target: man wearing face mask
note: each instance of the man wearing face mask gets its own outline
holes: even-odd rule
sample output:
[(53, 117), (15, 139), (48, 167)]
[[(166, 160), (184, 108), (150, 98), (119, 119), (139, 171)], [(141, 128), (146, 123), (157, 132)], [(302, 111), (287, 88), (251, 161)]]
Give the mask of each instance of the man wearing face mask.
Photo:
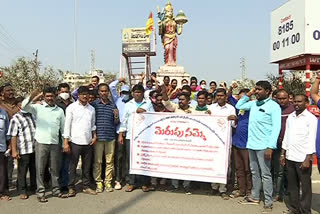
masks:
[[(112, 82), (109, 86), (113, 101), (115, 104), (119, 112), (119, 119), (121, 123), (123, 120), (123, 116), (125, 104), (130, 100), (130, 89), (128, 85), (123, 85), (120, 90), (120, 96), (117, 92), (117, 87), (119, 83), (125, 83), (125, 78), (119, 78), (119, 79)], [(125, 183), (125, 179), (126, 171), (125, 172), (126, 158), (125, 160), (126, 154), (125, 145), (117, 143), (116, 141), (115, 146), (115, 162), (114, 167), (116, 179), (115, 177), (115, 184), (114, 189), (119, 191), (122, 187), (121, 182)], [(117, 140), (118, 138), (120, 123), (119, 123), (116, 128), (117, 135), (115, 139)]]
[[(69, 174), (70, 154), (66, 153), (62, 153), (62, 159), (60, 173), (59, 180), (61, 192), (62, 192), (64, 197), (66, 197), (68, 193)], [(73, 103), (73, 101), (70, 95), (70, 86), (66, 83), (62, 83), (58, 85), (58, 96), (56, 100), (56, 105), (60, 107), (64, 112), (64, 115), (68, 106)], [(61, 146), (62, 144), (64, 142), (61, 142)]]
[(206, 91), (207, 87), (206, 82), (205, 80), (201, 80), (200, 83), (200, 91)]

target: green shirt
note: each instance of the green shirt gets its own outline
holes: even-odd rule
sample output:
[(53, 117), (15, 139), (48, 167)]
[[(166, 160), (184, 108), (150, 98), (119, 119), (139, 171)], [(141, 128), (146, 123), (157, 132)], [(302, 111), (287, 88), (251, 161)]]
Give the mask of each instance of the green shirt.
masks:
[[(63, 136), (63, 134), (65, 119), (64, 113), (62, 109), (56, 105), (52, 107), (45, 102), (42, 104), (34, 104), (29, 101), (30, 97), (27, 97), (22, 103), (22, 109), (32, 114), (35, 118), (36, 125), (35, 138), (38, 143), (45, 144), (59, 144), (59, 136)], [(61, 133), (61, 135), (58, 134)]]

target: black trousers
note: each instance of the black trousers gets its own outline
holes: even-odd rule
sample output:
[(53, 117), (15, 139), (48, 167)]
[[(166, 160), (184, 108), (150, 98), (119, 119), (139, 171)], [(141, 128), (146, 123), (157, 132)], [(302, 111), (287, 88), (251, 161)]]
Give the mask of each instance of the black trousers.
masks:
[(80, 155), (81, 156), (82, 164), (82, 178), (83, 188), (85, 189), (90, 188), (90, 171), (92, 163), (93, 150), (92, 146), (88, 145), (79, 145), (72, 143), (70, 143), (71, 152), (70, 167), (70, 178), (68, 187), (73, 189), (75, 188), (76, 176), (76, 171), (79, 159)]
[(26, 176), (29, 169), (30, 177), (30, 190), (36, 190), (36, 174), (35, 157), (35, 153), (31, 153), (31, 154), (20, 155), (20, 159), (18, 159), (18, 185), (17, 187), (19, 194), (26, 194), (27, 188), (27, 180)]
[[(303, 170), (300, 167), (302, 163), (300, 162), (294, 162), (286, 159), (288, 174), (288, 184), (289, 202), (288, 206), (291, 211), (295, 213), (307, 214), (311, 214), (312, 189), (311, 182), (312, 166), (312, 162), (310, 168)], [(300, 198), (300, 195), (300, 187), (301, 185), (302, 194)]]
[(119, 182), (122, 182), (126, 181), (126, 174), (127, 170), (126, 165), (127, 167), (126, 160), (126, 153), (130, 151), (126, 151), (126, 147), (125, 144), (122, 144), (122, 145), (118, 143), (118, 135), (116, 136), (115, 151), (115, 180)]
[(132, 174), (129, 174), (130, 166), (130, 147), (131, 141), (126, 139), (125, 141), (126, 153), (126, 166), (127, 172), (129, 179), (129, 185), (136, 186), (136, 187), (141, 186), (146, 186), (150, 184), (150, 177), (148, 176)]
[(5, 158), (4, 152), (0, 152), (0, 196), (3, 195), (8, 195), (9, 191), (8, 190), (8, 171), (7, 173), (8, 161), (6, 156)]

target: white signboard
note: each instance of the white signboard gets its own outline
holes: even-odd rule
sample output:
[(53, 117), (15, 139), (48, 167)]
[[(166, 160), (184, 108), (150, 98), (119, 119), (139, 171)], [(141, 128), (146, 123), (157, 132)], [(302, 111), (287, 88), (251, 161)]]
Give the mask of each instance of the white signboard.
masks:
[(130, 156), (130, 174), (138, 174), (156, 177), (186, 180), (221, 183), (226, 183), (227, 179), (228, 160), (230, 147), (230, 124), (226, 117), (203, 115), (176, 114), (170, 113), (144, 113), (144, 114), (134, 114)]
[(320, 0), (310, 0), (306, 1), (306, 6), (307, 10), (305, 15), (306, 17), (306, 53), (310, 54), (319, 55), (320, 55), (320, 4)]
[(150, 36), (148, 35), (146, 35), (146, 31), (145, 28), (124, 28), (122, 31), (122, 42), (125, 43), (150, 43)]
[(304, 54), (320, 54), (320, 31), (319, 27), (320, 13), (317, 11), (320, 7), (320, 0), (290, 0), (279, 8), (272, 12), (271, 17), (271, 45), (270, 49), (271, 53), (271, 62), (277, 62), (286, 59)]

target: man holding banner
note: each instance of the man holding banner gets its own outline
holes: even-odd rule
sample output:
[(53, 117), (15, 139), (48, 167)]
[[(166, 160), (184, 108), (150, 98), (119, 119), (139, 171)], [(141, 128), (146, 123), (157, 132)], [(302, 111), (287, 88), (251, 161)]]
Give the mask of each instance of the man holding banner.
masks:
[[(137, 84), (132, 89), (132, 93), (133, 99), (126, 103), (123, 118), (120, 125), (118, 141), (120, 145), (125, 143), (127, 153), (126, 154), (126, 158), (128, 167), (126, 167), (129, 171), (129, 185), (125, 192), (131, 192), (138, 186), (136, 185), (141, 185), (143, 192), (147, 192), (150, 190), (147, 186), (149, 182), (147, 177), (143, 175), (138, 175), (130, 173), (130, 159), (131, 157), (130, 152), (131, 142), (130, 140), (132, 136), (133, 124), (133, 115), (136, 111), (137, 113), (146, 111), (149, 112), (154, 112), (153, 106), (150, 101), (146, 101), (144, 98), (144, 86)], [(124, 133), (126, 133), (126, 137), (124, 141)]]
[(171, 191), (177, 191), (179, 186), (179, 180), (183, 180), (183, 186), (186, 194), (191, 194), (190, 185), (190, 181), (196, 181), (223, 184), (227, 183), (228, 160), (230, 148), (231, 134), (231, 127), (228, 121), (228, 115), (212, 115), (201, 113), (189, 106), (190, 99), (190, 95), (186, 93), (179, 93), (179, 104), (174, 104), (168, 100), (167, 91), (166, 87), (162, 85), (162, 94), (165, 107), (175, 113), (150, 113), (146, 112), (142, 114), (133, 113), (131, 126), (132, 126), (130, 142), (131, 147), (130, 154), (130, 173), (161, 178), (168, 178), (172, 179), (172, 184), (169, 189)]
[[(231, 105), (227, 103), (226, 102), (227, 98), (227, 94), (225, 89), (223, 88), (218, 88), (216, 91), (216, 99), (217, 103), (210, 105), (209, 110), (210, 110), (212, 115), (223, 116), (227, 117), (228, 121), (231, 121), (231, 123), (229, 122), (230, 126), (235, 127), (237, 118), (235, 108)], [(211, 186), (213, 190), (213, 191), (218, 192), (219, 190), (220, 195), (223, 200), (229, 200), (229, 196), (225, 193), (227, 192), (226, 184), (222, 183), (212, 183)], [(230, 158), (231, 146), (232, 144), (230, 143), (229, 153), (228, 158), (228, 174), (230, 174)], [(230, 140), (231, 138), (231, 132), (230, 134)]]
[[(166, 86), (162, 86), (164, 89), (162, 94), (163, 98), (165, 107), (169, 110), (173, 112), (182, 113), (188, 114), (195, 113), (195, 109), (189, 106), (190, 98), (189, 94), (182, 92), (182, 93), (178, 95), (179, 104), (172, 103), (167, 95), (167, 90)], [(172, 179), (172, 184), (173, 185), (169, 186), (168, 191), (173, 191), (171, 192), (178, 190), (179, 186), (179, 180), (175, 179)], [(183, 186), (186, 194), (189, 195), (191, 195), (190, 181), (188, 180), (184, 180), (183, 182)]]

